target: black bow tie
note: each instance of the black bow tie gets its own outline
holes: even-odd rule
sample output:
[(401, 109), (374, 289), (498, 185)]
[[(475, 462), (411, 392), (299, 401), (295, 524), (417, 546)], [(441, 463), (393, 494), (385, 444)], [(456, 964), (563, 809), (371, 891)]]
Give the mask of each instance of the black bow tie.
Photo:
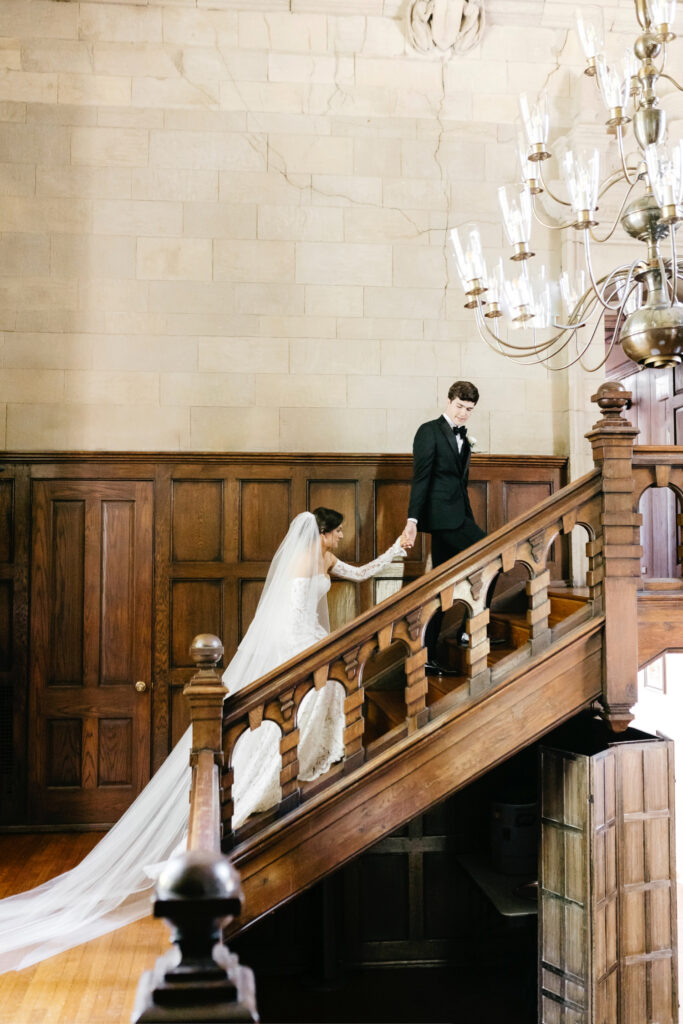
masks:
[(467, 428), (464, 426), (453, 426), (453, 432), (455, 436), (460, 436), (460, 438), (464, 440), (467, 434)]

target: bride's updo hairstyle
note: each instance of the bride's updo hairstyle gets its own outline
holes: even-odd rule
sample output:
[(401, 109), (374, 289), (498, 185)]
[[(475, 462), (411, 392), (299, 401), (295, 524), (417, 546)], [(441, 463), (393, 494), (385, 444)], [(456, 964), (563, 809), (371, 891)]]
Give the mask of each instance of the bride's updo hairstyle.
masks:
[(343, 515), (337, 511), (323, 507), (319, 507), (313, 510), (320, 535), (325, 534), (335, 529), (340, 526), (343, 520)]

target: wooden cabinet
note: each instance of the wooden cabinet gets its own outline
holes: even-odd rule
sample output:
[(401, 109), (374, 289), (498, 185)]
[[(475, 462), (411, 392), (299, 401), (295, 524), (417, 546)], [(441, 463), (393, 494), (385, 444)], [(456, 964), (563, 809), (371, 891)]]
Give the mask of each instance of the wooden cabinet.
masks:
[(664, 740), (620, 742), (589, 754), (550, 749), (541, 750), (542, 826), (539, 890), (539, 1020), (545, 1024), (676, 1024), (677, 1012), (676, 878), (674, 848), (673, 742)]
[[(223, 639), (226, 661), (232, 656), (253, 615), (271, 559), (294, 513), (323, 504), (345, 513), (342, 559), (364, 564), (386, 549), (403, 530), (408, 502), (412, 465), (410, 455), (301, 455), (57, 454), (7, 453), (0, 463), (0, 821), (19, 824), (110, 822), (117, 817), (185, 729), (188, 719), (182, 688), (193, 672), (188, 646), (196, 633), (213, 632)], [(470, 475), (474, 509), (489, 532), (557, 490), (565, 482), (566, 460), (556, 457), (474, 456)], [(425, 571), (428, 539), (423, 534), (405, 561), (361, 585), (335, 580), (329, 598), (332, 628), (350, 619)], [(565, 548), (557, 541), (549, 564), (556, 579), (566, 574)], [(142, 695), (133, 688), (138, 680), (149, 686)]]

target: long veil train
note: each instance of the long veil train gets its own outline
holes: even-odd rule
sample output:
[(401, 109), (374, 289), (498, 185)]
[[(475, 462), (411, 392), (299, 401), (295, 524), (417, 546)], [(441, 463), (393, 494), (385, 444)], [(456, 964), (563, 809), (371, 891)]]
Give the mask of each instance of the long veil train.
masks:
[[(187, 730), (133, 804), (78, 866), (33, 889), (0, 901), (0, 972), (23, 968), (146, 916), (150, 911), (150, 897), (153, 881), (144, 866), (165, 861), (182, 841), (187, 830), (190, 769), (191, 728)], [(307, 511), (295, 517), (272, 562), (253, 621), (223, 677), (231, 695), (285, 661), (329, 632), (326, 598), (320, 587), (305, 585), (321, 577), (319, 533), (314, 515)], [(298, 584), (296, 607), (292, 603), (293, 582)]]

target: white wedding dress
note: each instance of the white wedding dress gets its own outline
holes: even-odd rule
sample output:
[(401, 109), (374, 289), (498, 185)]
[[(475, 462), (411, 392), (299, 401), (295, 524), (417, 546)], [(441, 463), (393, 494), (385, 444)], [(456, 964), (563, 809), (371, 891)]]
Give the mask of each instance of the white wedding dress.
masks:
[[(133, 804), (77, 867), (29, 891), (0, 900), (0, 972), (21, 969), (150, 914), (153, 881), (164, 861), (184, 845), (188, 820), (191, 736), (189, 727)], [(319, 532), (312, 512), (297, 515), (272, 562), (254, 619), (223, 677), (230, 696), (328, 635), (327, 595), (332, 581), (321, 569)], [(233, 753), (233, 828), (239, 827), (251, 814), (272, 807), (281, 799), (280, 778), (279, 728), (272, 722), (264, 722), (257, 730), (240, 735)], [(306, 695), (298, 712), (300, 778), (305, 781), (317, 778), (343, 757), (344, 696), (341, 684), (330, 682)], [(337, 560), (331, 571), (338, 577), (358, 581), (370, 578), (404, 552), (397, 541), (389, 550), (366, 566), (354, 567)]]

